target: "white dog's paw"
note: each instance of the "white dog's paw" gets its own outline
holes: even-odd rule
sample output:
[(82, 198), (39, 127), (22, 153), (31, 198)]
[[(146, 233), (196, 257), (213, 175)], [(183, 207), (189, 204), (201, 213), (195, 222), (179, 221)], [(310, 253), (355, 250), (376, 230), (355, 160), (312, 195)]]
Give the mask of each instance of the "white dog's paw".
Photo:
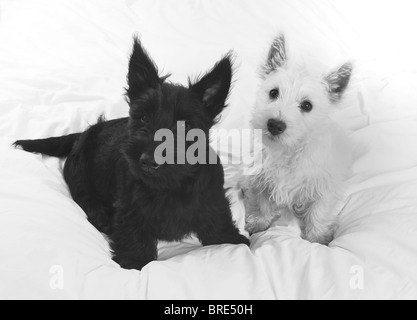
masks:
[(322, 225), (316, 226), (312, 225), (308, 225), (303, 228), (302, 234), (302, 238), (313, 243), (317, 243), (322, 244), (327, 246), (332, 240), (333, 242), (335, 232), (338, 226), (337, 223), (333, 222), (333, 223), (326, 225)]
[(266, 231), (271, 225), (271, 221), (264, 219), (258, 219), (255, 221), (247, 222), (245, 228), (245, 230), (251, 235), (260, 232)]

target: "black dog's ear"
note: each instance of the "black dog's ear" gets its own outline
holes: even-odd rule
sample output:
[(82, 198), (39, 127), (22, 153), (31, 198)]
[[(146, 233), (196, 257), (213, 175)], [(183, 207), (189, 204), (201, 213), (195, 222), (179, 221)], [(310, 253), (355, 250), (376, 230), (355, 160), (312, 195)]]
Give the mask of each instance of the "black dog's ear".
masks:
[(147, 90), (152, 88), (155, 89), (160, 85), (161, 81), (158, 75), (158, 70), (155, 64), (149, 56), (146, 51), (142, 46), (139, 39), (136, 37), (134, 38), (133, 49), (130, 58), (128, 76), (127, 75), (128, 87), (126, 93), (130, 100), (134, 100), (141, 94)]
[(262, 66), (261, 73), (262, 76), (266, 76), (284, 65), (287, 60), (288, 60), (286, 50), (286, 44), (285, 35), (281, 34), (275, 38), (273, 42), (269, 51), (266, 63)]
[(202, 101), (210, 117), (214, 120), (221, 112), (225, 107), (225, 103), (228, 96), (231, 84), (233, 71), (232, 68), (233, 64), (232, 59), (232, 54), (229, 53), (215, 65), (213, 69), (204, 75), (194, 84), (190, 84), (190, 88)]
[(353, 68), (353, 63), (347, 62), (335, 71), (332, 72), (324, 78), (329, 94), (330, 100), (334, 102), (338, 102), (341, 98), (347, 87), (350, 81), (351, 76)]

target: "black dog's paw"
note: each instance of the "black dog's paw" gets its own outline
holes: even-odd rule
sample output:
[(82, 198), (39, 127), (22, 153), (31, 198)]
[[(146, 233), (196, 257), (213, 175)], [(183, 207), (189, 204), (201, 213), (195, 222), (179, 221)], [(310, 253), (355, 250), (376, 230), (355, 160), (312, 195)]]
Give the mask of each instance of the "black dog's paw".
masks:
[(156, 240), (152, 238), (144, 239), (140, 242), (136, 237), (138, 232), (140, 234), (139, 228), (132, 227), (132, 229), (117, 229), (117, 231), (110, 236), (112, 253), (114, 253), (113, 260), (117, 263), (124, 269), (131, 269), (142, 270), (142, 268), (151, 262), (157, 259), (157, 245)]
[(119, 264), (121, 268), (129, 270), (135, 269), (141, 271), (143, 267), (150, 263), (153, 259), (138, 259), (136, 258), (119, 256), (115, 255), (112, 260)]
[(213, 245), (230, 244), (238, 245), (239, 244), (244, 244), (248, 246), (250, 245), (250, 241), (244, 236), (242, 235), (237, 231), (232, 233), (216, 234), (206, 234), (204, 235), (200, 234), (199, 236), (201, 243), (202, 241), (203, 246)]
[(239, 240), (240, 242), (238, 243), (244, 244), (248, 246), (250, 246), (250, 242), (249, 239), (242, 235), (240, 235)]
[(230, 242), (228, 243), (235, 244), (244, 244), (248, 246), (250, 245), (250, 241), (244, 236), (240, 234), (239, 234), (230, 238)]

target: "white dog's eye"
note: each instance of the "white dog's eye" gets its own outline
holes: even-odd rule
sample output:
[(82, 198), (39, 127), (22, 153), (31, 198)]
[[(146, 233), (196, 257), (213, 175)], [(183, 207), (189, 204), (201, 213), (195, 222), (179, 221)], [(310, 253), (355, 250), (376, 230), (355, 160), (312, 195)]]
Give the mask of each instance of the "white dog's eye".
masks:
[(273, 100), (274, 100), (278, 99), (279, 95), (279, 90), (277, 89), (272, 89), (269, 93), (270, 98)]
[(311, 102), (309, 101), (303, 101), (300, 106), (300, 108), (302, 111), (303, 112), (311, 112), (313, 108), (313, 106)]

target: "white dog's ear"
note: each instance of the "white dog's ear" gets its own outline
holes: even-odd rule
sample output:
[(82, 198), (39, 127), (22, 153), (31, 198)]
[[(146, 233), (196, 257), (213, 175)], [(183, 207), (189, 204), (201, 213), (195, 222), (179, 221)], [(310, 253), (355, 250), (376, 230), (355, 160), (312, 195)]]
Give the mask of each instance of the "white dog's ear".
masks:
[(285, 35), (281, 34), (275, 38), (272, 44), (268, 54), (267, 60), (262, 68), (261, 73), (262, 76), (266, 76), (284, 65), (287, 59)]
[(348, 62), (343, 64), (340, 68), (332, 72), (328, 75), (324, 79), (328, 89), (330, 100), (334, 102), (338, 102), (342, 97), (350, 81), (351, 76), (353, 68), (352, 62)]

